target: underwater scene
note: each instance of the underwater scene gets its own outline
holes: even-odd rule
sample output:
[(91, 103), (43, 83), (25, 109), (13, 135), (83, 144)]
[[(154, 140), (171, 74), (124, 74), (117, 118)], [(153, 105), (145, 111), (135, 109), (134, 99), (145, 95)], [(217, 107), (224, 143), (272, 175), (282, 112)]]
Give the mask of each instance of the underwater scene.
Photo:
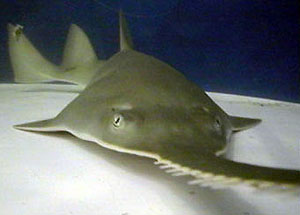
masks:
[(185, 74), (188, 79), (192, 80), (208, 91), (238, 94), (279, 100), (300, 102), (299, 61), (299, 24), (298, 1), (217, 1), (195, 0), (185, 1), (179, 0), (153, 1), (149, 0), (139, 1), (121, 1), (99, 0), (73, 1), (46, 1), (42, 0), (20, 1), (15, 0), (9, 1), (2, 0), (1, 23), (1, 31), (0, 82), (13, 82), (13, 75), (8, 56), (7, 47), (7, 32), (6, 27), (8, 23), (23, 25), (25, 33), (33, 44), (47, 59), (56, 64), (61, 64), (63, 49), (70, 24), (74, 23), (84, 30), (91, 42), (99, 59), (107, 59), (119, 50), (118, 27), (118, 10), (122, 9), (130, 25), (130, 29), (136, 49), (166, 62)]
[(281, 1), (169, 0), (161, 1), (153, 0), (133, 1), (89, 0), (21, 1), (0, 1), (1, 9), (0, 50), (0, 214), (49, 215), (71, 214), (108, 215), (233, 215), (274, 215), (299, 214), (300, 174), (300, 131), (299, 6), (298, 1)]

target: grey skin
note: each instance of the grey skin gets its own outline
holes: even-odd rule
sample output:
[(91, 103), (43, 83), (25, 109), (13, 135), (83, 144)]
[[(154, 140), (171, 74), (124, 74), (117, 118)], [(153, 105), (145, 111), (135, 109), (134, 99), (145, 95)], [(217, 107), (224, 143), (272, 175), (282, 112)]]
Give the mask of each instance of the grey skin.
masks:
[(132, 45), (123, 16), (121, 14), (120, 23), (121, 51), (116, 54), (106, 61), (79, 96), (73, 100), (70, 104), (53, 119), (14, 126), (18, 129), (36, 131), (67, 131), (82, 139), (92, 141), (110, 149), (156, 159), (158, 164), (165, 164), (179, 174), (191, 175), (195, 177), (195, 184), (208, 184), (212, 186), (228, 186), (232, 184), (244, 183), (256, 187), (270, 187), (274, 185), (286, 188), (300, 186), (300, 172), (296, 170), (287, 170), (256, 166), (231, 161), (219, 156), (224, 152), (232, 134), (237, 131), (249, 128), (259, 123), (260, 119), (253, 119), (229, 116), (215, 103), (210, 99), (204, 91), (195, 84), (188, 80), (179, 72), (167, 64), (155, 58), (133, 50)]

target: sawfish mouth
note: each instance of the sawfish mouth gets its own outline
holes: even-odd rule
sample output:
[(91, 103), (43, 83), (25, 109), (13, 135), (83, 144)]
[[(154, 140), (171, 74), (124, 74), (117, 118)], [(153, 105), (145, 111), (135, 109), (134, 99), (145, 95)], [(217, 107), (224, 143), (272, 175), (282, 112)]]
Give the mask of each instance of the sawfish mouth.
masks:
[(130, 149), (121, 147), (114, 144), (109, 143), (102, 140), (100, 140), (90, 135), (75, 132), (71, 130), (66, 129), (66, 131), (74, 136), (79, 138), (83, 140), (91, 142), (96, 143), (101, 146), (108, 149), (119, 152), (124, 153), (136, 155), (138, 156), (150, 158), (155, 160), (158, 162), (162, 160), (162, 158), (157, 154), (149, 152), (138, 150)]

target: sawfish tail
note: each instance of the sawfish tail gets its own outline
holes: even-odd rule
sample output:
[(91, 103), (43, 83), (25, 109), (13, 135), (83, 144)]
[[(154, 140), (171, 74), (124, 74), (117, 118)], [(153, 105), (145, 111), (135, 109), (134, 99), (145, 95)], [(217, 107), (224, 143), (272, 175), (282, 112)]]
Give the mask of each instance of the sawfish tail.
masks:
[(14, 74), (14, 78), (15, 82), (24, 83), (28, 83), (43, 82), (48, 81), (55, 80), (56, 73), (61, 72), (61, 69), (57, 66), (45, 59), (31, 43), (26, 37), (23, 33), (23, 27), (19, 25), (15, 26), (11, 24), (8, 24), (8, 40), (9, 54), (12, 67)]
[(103, 61), (98, 61), (97, 57), (89, 40), (85, 33), (76, 25), (72, 24), (69, 31), (63, 55), (63, 60), (61, 65), (56, 65), (47, 60), (34, 46), (23, 33), (23, 26), (8, 24), (8, 42), (9, 54), (14, 76), (15, 82), (22, 83), (35, 83), (55, 81), (62, 81), (82, 85), (86, 85), (91, 79), (94, 74), (103, 63)]

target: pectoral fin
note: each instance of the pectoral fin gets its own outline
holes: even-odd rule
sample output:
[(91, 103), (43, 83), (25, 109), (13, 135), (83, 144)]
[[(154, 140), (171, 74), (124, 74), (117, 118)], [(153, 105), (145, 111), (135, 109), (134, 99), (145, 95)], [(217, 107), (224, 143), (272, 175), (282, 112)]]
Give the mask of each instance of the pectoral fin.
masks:
[(65, 130), (63, 126), (59, 124), (57, 120), (54, 118), (52, 119), (44, 120), (27, 123), (23, 124), (15, 125), (13, 127), (20, 130), (31, 131), (51, 132), (59, 131), (63, 131)]
[(233, 116), (229, 116), (229, 118), (233, 128), (233, 131), (238, 131), (248, 129), (255, 126), (261, 122), (261, 119), (246, 118), (242, 117)]

